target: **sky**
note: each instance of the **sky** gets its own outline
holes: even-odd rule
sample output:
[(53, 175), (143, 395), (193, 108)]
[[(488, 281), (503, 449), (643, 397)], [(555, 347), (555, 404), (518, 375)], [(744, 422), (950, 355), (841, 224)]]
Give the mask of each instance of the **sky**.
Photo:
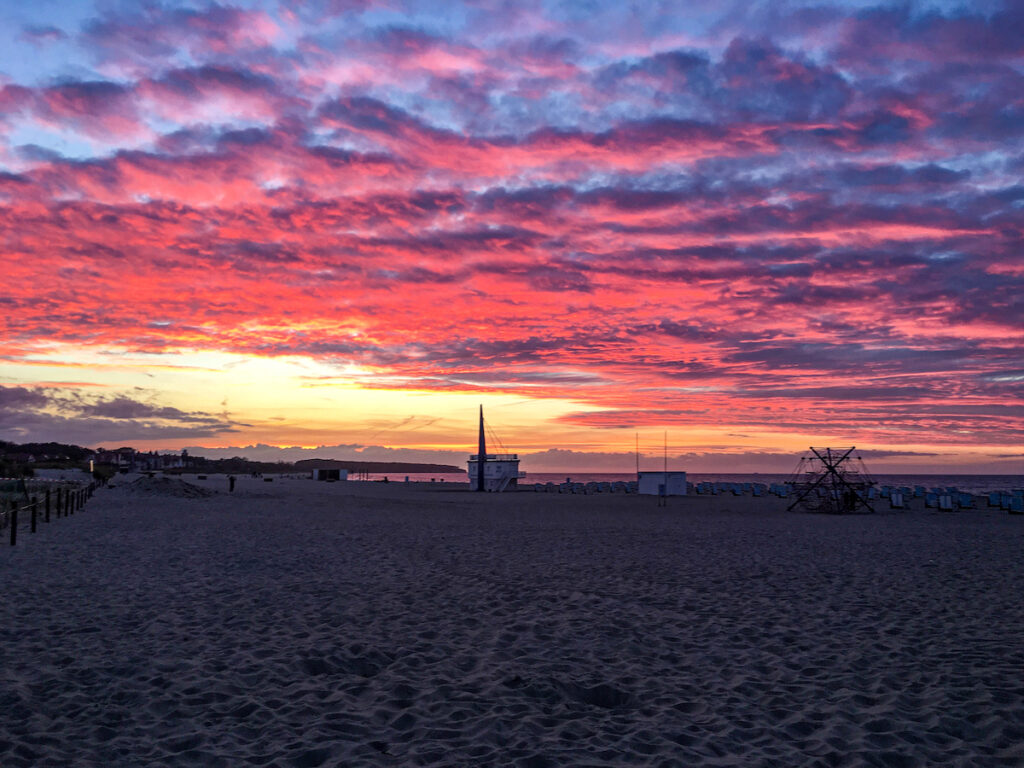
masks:
[(269, 458), (298, 456), (462, 462), (475, 446), (478, 404), (506, 450), (519, 452), (527, 470), (630, 469), (638, 442), (647, 462), (669, 452), (674, 468), (696, 471), (790, 470), (807, 446), (858, 446), (872, 471), (1024, 473), (1024, 4), (1018, 2), (542, 2), (311, 0), (212, 2), (0, 0), (0, 438)]

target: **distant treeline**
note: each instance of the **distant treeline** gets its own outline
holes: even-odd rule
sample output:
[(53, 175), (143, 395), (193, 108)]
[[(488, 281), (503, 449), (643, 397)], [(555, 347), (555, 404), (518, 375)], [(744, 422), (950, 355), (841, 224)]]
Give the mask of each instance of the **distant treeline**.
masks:
[(32, 457), (34, 461), (80, 461), (87, 460), (94, 452), (90, 449), (79, 446), (53, 442), (37, 443), (33, 442), (21, 444), (0, 440), (0, 456), (23, 458)]
[(353, 461), (322, 459), (308, 459), (295, 462), (294, 466), (296, 471), (310, 472), (314, 469), (346, 469), (351, 472), (386, 473), (424, 474), (435, 473), (439, 474), (464, 472), (464, 468), (448, 465), (418, 463)]
[(0, 477), (12, 477), (33, 476), (36, 468), (54, 468), (83, 467), (93, 452), (89, 449), (74, 445), (62, 444), (54, 442), (20, 444), (7, 441), (0, 441)]
[(351, 474), (360, 472), (405, 474), (424, 473), (443, 473), (462, 472), (460, 468), (446, 465), (391, 462), (373, 462), (320, 459), (301, 460), (294, 463), (253, 461), (242, 457), (235, 457), (223, 459), (212, 459), (196, 456), (189, 458), (189, 466), (183, 470), (173, 470), (191, 473), (203, 473), (250, 474), (255, 472), (265, 474), (278, 473), (309, 473), (316, 469), (347, 469)]
[[(232, 474), (310, 472), (318, 468), (333, 468), (346, 469), (352, 472), (409, 474), (420, 473), (445, 473), (462, 472), (461, 468), (449, 465), (391, 462), (348, 461), (327, 459), (306, 459), (294, 463), (253, 461), (242, 457), (211, 459), (200, 456), (189, 456), (187, 467), (164, 471), (195, 473), (219, 473)], [(32, 468), (57, 467), (65, 468), (76, 467), (87, 468), (87, 463), (96, 454), (92, 449), (53, 442), (20, 444), (0, 440), (0, 476), (31, 474)]]

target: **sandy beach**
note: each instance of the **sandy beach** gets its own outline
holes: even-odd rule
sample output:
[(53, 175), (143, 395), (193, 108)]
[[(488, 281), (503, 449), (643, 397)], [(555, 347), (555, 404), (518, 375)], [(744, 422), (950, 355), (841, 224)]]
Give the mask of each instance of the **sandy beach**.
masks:
[(788, 513), (778, 498), (674, 497), (661, 509), (654, 498), (631, 495), (475, 494), (442, 486), (242, 478), (231, 495), (225, 478), (212, 476), (192, 490), (176, 481), (100, 489), (83, 511), (0, 548), (0, 764), (4, 766), (525, 766), (1023, 766), (1024, 743), (1024, 518), (984, 509), (953, 514), (928, 511), (835, 517)]

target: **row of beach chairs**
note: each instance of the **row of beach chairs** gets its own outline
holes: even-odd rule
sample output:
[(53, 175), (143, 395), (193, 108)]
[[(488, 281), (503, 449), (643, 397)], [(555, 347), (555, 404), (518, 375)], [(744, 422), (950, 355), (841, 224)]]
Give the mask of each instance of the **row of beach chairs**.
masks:
[(557, 484), (552, 482), (534, 484), (534, 492), (590, 495), (600, 493), (638, 493), (638, 485), (636, 481), (617, 481), (615, 482), (597, 482), (579, 483), (569, 482)]
[(730, 493), (735, 496), (750, 495), (761, 497), (767, 494), (775, 495), (785, 499), (791, 492), (791, 488), (786, 484), (775, 483), (768, 485), (761, 483), (753, 483), (715, 482), (705, 481), (694, 484), (688, 483), (688, 490), (702, 495), (717, 495)]
[(1024, 514), (1024, 489), (1017, 489), (1011, 492), (994, 492), (989, 494), (987, 501), (989, 507), (997, 507), (1012, 514)]
[[(906, 509), (911, 498), (924, 498), (925, 507), (944, 511), (975, 509), (975, 499), (972, 494), (960, 492), (956, 487), (939, 487), (927, 488), (923, 486), (880, 487), (872, 486), (861, 492), (868, 501), (880, 499), (888, 500), (891, 509)], [(791, 497), (793, 488), (785, 483), (744, 483), (703, 481), (696, 483), (687, 483), (687, 492), (705, 495), (731, 494), (736, 496), (751, 495), (758, 497), (768, 494), (783, 498)], [(638, 493), (637, 481), (618, 481), (614, 482), (598, 482), (534, 483), (534, 492), (588, 495), (602, 493)], [(1003, 491), (990, 493), (987, 500), (989, 507), (996, 507), (1014, 514), (1024, 514), (1024, 490), (1017, 489), (1010, 492)], [(820, 497), (829, 491), (819, 487), (817, 492)]]

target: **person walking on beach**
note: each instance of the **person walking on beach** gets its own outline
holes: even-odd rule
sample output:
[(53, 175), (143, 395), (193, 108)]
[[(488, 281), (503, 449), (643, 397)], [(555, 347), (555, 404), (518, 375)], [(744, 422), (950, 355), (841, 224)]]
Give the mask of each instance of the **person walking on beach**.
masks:
[(233, 492), (235, 486), (235, 482), (236, 480), (235, 476), (232, 475), (228, 477), (229, 482), (229, 492)]

